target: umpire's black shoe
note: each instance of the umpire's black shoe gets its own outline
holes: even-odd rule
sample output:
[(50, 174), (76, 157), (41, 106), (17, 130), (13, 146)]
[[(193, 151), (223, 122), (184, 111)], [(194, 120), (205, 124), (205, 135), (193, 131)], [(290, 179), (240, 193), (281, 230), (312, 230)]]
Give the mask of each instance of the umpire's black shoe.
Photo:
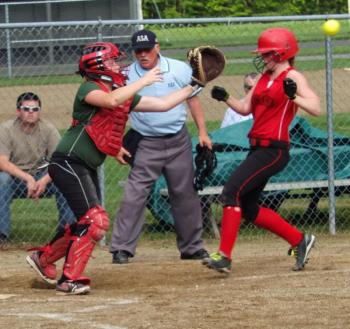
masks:
[(315, 243), (316, 239), (314, 235), (305, 234), (301, 242), (295, 247), (290, 249), (288, 253), (296, 258), (296, 262), (293, 268), (294, 271), (302, 271), (308, 261), (308, 256), (311, 250)]
[(117, 264), (125, 264), (129, 262), (129, 257), (132, 257), (132, 254), (127, 251), (123, 250), (118, 250), (114, 252), (113, 251), (113, 256), (112, 263)]
[(202, 248), (195, 252), (196, 253), (190, 254), (182, 253), (181, 255), (181, 259), (184, 260), (202, 260), (208, 258), (209, 258), (209, 256), (208, 252), (204, 249)]

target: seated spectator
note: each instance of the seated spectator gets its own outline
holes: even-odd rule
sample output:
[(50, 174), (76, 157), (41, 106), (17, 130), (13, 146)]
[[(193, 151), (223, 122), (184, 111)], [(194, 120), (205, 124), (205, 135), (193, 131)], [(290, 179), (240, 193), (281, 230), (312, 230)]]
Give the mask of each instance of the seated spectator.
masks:
[[(244, 116), (239, 114), (235, 111), (229, 107), (226, 111), (220, 128), (223, 128), (236, 123), (250, 119), (252, 119), (252, 114), (251, 114)], [(244, 77), (244, 86), (243, 84), (244, 93), (247, 94), (252, 87), (253, 87), (257, 80), (258, 76), (258, 74), (254, 72), (253, 72), (246, 74)]]
[(45, 159), (50, 157), (59, 141), (60, 137), (58, 130), (50, 123), (40, 118), (41, 110), (41, 101), (37, 95), (31, 92), (27, 92), (20, 95), (17, 100), (17, 117), (13, 119), (0, 124), (0, 245), (4, 244), (8, 239), (10, 232), (10, 204), (14, 198), (27, 198), (37, 199), (40, 197), (49, 197), (55, 194), (59, 217), (59, 226), (63, 226), (67, 223), (73, 223), (75, 218), (66, 201), (62, 195), (52, 183), (45, 167)]

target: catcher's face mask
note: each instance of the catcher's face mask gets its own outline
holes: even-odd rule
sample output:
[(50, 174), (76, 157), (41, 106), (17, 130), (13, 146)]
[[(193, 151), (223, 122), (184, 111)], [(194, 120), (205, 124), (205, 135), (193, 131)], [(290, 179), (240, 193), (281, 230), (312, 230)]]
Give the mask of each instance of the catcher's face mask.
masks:
[(120, 52), (117, 46), (109, 42), (97, 42), (95, 43), (89, 44), (84, 47), (79, 63), (79, 73), (82, 75), (94, 80), (100, 80), (111, 84), (115, 87), (124, 85), (126, 77), (119, 71), (126, 66), (126, 63), (120, 63), (127, 57), (124, 53)]

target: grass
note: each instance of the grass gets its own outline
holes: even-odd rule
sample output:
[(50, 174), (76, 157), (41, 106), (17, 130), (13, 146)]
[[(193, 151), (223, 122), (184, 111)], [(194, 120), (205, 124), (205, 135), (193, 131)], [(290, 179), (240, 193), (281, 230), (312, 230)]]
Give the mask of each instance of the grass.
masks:
[[(211, 44), (223, 49), (228, 60), (228, 65), (224, 73), (227, 75), (240, 75), (254, 69), (251, 62), (252, 57), (251, 50), (255, 49), (258, 36), (260, 32), (269, 27), (278, 26), (289, 28), (294, 31), (299, 41), (303, 43), (299, 55), (303, 60), (297, 58), (297, 67), (302, 70), (320, 70), (325, 68), (325, 61), (312, 58), (312, 56), (324, 56), (325, 52), (324, 42), (325, 38), (321, 30), (323, 21), (319, 21), (304, 21), (282, 22), (256, 23), (242, 23), (216, 24), (212, 23), (178, 27), (163, 25), (145, 26), (156, 32), (162, 48), (165, 53), (169, 52), (169, 56), (183, 60), (187, 59), (186, 58), (187, 49), (200, 45)], [(79, 83), (82, 79), (76, 75), (56, 75), (55, 71), (60, 71), (58, 66), (52, 73), (45, 76), (17, 77), (9, 79), (5, 77), (0, 78), (0, 87), (7, 86), (36, 85), (61, 84), (68, 83)], [(347, 54), (350, 52), (347, 44), (349, 29), (348, 21), (344, 20), (340, 22), (342, 27), (339, 34), (332, 38), (334, 41), (333, 54)], [(349, 67), (349, 59), (334, 59), (334, 67)], [(242, 60), (247, 62), (240, 63), (236, 63), (237, 60)]]
[[(75, 83), (76, 84), (81, 83), (81, 77), (74, 75), (54, 75), (52, 76), (38, 76), (26, 77), (0, 78), (0, 87), (24, 86), (31, 85), (29, 86), (44, 85), (69, 84)], [(253, 56), (247, 52), (247, 56), (232, 59), (225, 54), (228, 60), (223, 74), (224, 76), (243, 75), (247, 72), (256, 71), (252, 61)], [(297, 69), (303, 71), (312, 71), (325, 69), (326, 65), (325, 59), (315, 59), (309, 56), (311, 58), (296, 59), (296, 65)], [(333, 58), (333, 68), (344, 68), (349, 67), (349, 59), (337, 58)], [(185, 60), (185, 56), (175, 56), (171, 55), (171, 57), (176, 58), (181, 60)], [(324, 49), (319, 49), (321, 50), (314, 55), (324, 55)]]
[[(56, 205), (54, 199), (41, 199), (38, 204), (28, 200), (15, 200), (12, 204), (12, 232), (11, 239), (15, 242), (23, 241), (37, 243), (42, 243), (54, 235), (57, 221), (57, 214)], [(105, 169), (105, 206), (110, 216), (112, 226), (116, 210), (121, 200), (123, 193), (123, 189), (119, 182), (126, 180), (130, 167), (118, 165), (114, 159), (108, 157), (104, 165)], [(281, 209), (282, 216), (289, 218), (297, 224), (301, 224), (300, 220), (308, 204), (308, 199), (286, 200)], [(342, 231), (350, 229), (350, 209), (348, 205), (348, 195), (337, 197), (337, 222), (340, 223), (339, 228)], [(328, 208), (327, 199), (324, 199), (320, 204), (321, 215), (320, 220), (307, 224), (303, 223), (303, 229), (307, 231), (311, 230), (324, 233), (328, 233)], [(148, 239), (157, 239), (164, 238), (164, 232), (159, 232), (159, 223), (155, 221), (151, 214), (147, 210), (146, 215), (146, 223), (149, 229), (145, 231), (144, 237)], [(336, 132), (350, 136), (350, 125), (341, 125), (344, 121), (348, 120), (349, 114), (337, 114), (334, 119), (335, 126), (344, 128)], [(307, 118), (313, 126), (325, 130), (327, 126), (326, 116), (316, 118), (312, 117)], [(244, 226), (242, 232), (245, 237), (256, 237), (264, 234), (260, 231), (252, 230), (252, 226)], [(217, 219), (221, 218), (221, 207), (213, 203), (213, 212)], [(220, 121), (212, 121), (207, 124), (211, 131), (220, 127)], [(189, 122), (188, 127), (192, 136), (196, 136), (197, 130), (193, 122)], [(107, 235), (107, 241), (110, 240), (111, 229)], [(173, 234), (169, 231), (166, 236), (172, 238)], [(205, 237), (211, 237), (207, 233)]]
[[(248, 22), (225, 24), (210, 23), (204, 24), (169, 28), (156, 26), (147, 26), (155, 31), (163, 48), (184, 48), (196, 46), (193, 40), (199, 44), (212, 44), (220, 46), (245, 45), (255, 45), (259, 34), (264, 30), (271, 27), (284, 27), (293, 31), (297, 37), (299, 42), (319, 41), (323, 41), (325, 37), (322, 31), (323, 20), (308, 21), (294, 21), (276, 22), (256, 23)], [(348, 21), (344, 20), (339, 22), (341, 23), (341, 30), (334, 38), (335, 40), (346, 39), (349, 31)], [(194, 34), (197, 38), (192, 38)]]
[[(325, 68), (325, 60), (312, 58), (319, 55), (324, 56), (325, 52), (324, 43), (325, 38), (321, 31), (322, 21), (306, 21), (299, 22), (247, 23), (215, 24), (203, 24), (195, 26), (172, 27), (146, 26), (156, 32), (162, 48), (165, 53), (169, 52), (169, 56), (185, 60), (186, 49), (205, 44), (212, 44), (224, 49), (228, 62), (224, 75), (242, 75), (253, 70), (251, 49), (256, 48), (256, 41), (260, 32), (268, 27), (277, 26), (286, 27), (294, 31), (299, 41), (303, 43), (302, 48), (296, 62), (298, 69), (305, 71), (310, 70), (321, 70)], [(12, 205), (12, 233), (11, 238), (15, 241), (32, 241), (36, 243), (44, 242), (54, 234), (57, 221), (57, 212), (55, 203), (53, 199), (42, 199), (37, 205), (28, 200), (15, 200)], [(106, 182), (105, 189), (106, 201), (105, 206), (113, 223), (115, 212), (122, 198), (123, 188), (119, 185), (119, 181), (124, 181), (128, 174), (128, 167), (120, 166), (112, 159), (108, 158), (105, 164), (106, 172), (105, 176)], [(5, 78), (0, 78), (0, 87), (31, 85), (40, 85), (78, 83), (82, 80), (78, 75), (58, 75), (51, 74), (44, 76)], [(347, 21), (341, 21), (342, 28), (340, 33), (334, 38), (333, 54), (346, 54), (350, 53), (347, 45), (343, 46), (342, 41), (348, 41), (349, 26)], [(350, 136), (350, 126), (343, 123), (349, 120), (349, 114), (336, 114), (334, 118), (334, 124), (338, 133)], [(344, 224), (343, 230), (350, 227), (348, 206), (346, 201), (337, 206), (337, 219)], [(296, 204), (286, 204), (286, 214), (293, 213), (300, 216), (305, 208), (305, 204), (300, 202)], [(318, 118), (307, 117), (312, 125), (323, 130), (327, 129), (326, 115)], [(335, 58), (332, 63), (335, 68), (349, 67), (349, 60)], [(209, 130), (217, 129), (220, 125), (220, 121), (212, 121), (207, 123)], [(196, 136), (196, 129), (193, 123), (189, 121), (188, 126), (191, 134)], [(147, 224), (154, 225), (154, 218), (147, 212)], [(247, 228), (243, 228), (247, 235), (255, 233)], [(146, 234), (150, 238), (157, 238), (157, 233), (153, 232), (150, 237)], [(326, 229), (324, 225), (320, 225), (321, 231)], [(324, 207), (324, 212), (327, 213), (327, 207)], [(162, 239), (165, 236), (161, 232)]]

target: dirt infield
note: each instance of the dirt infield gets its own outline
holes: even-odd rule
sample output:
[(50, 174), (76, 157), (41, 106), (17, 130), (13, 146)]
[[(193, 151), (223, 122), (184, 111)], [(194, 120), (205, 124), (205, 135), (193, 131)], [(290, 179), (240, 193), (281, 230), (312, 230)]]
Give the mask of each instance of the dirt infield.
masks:
[[(350, 258), (349, 237), (345, 235), (333, 237), (320, 237), (313, 251), (307, 268), (301, 272), (291, 272), (293, 260), (286, 255), (287, 244), (275, 238), (252, 241), (239, 241), (235, 252), (234, 267), (230, 276), (226, 277), (207, 269), (197, 261), (181, 261), (172, 241), (142, 242), (132, 263), (127, 265), (111, 265), (111, 257), (106, 248), (98, 248), (85, 273), (93, 278), (92, 292), (85, 296), (59, 296), (39, 280), (25, 262), (25, 251), (11, 249), (0, 252), (1, 265), (0, 278), (0, 327), (16, 329), (53, 329), (57, 328), (82, 329), (96, 328), (105, 329), (193, 329), (266, 328), (270, 329), (321, 328), (349, 328), (350, 320)], [(209, 250), (215, 250), (217, 242), (208, 244)]]

